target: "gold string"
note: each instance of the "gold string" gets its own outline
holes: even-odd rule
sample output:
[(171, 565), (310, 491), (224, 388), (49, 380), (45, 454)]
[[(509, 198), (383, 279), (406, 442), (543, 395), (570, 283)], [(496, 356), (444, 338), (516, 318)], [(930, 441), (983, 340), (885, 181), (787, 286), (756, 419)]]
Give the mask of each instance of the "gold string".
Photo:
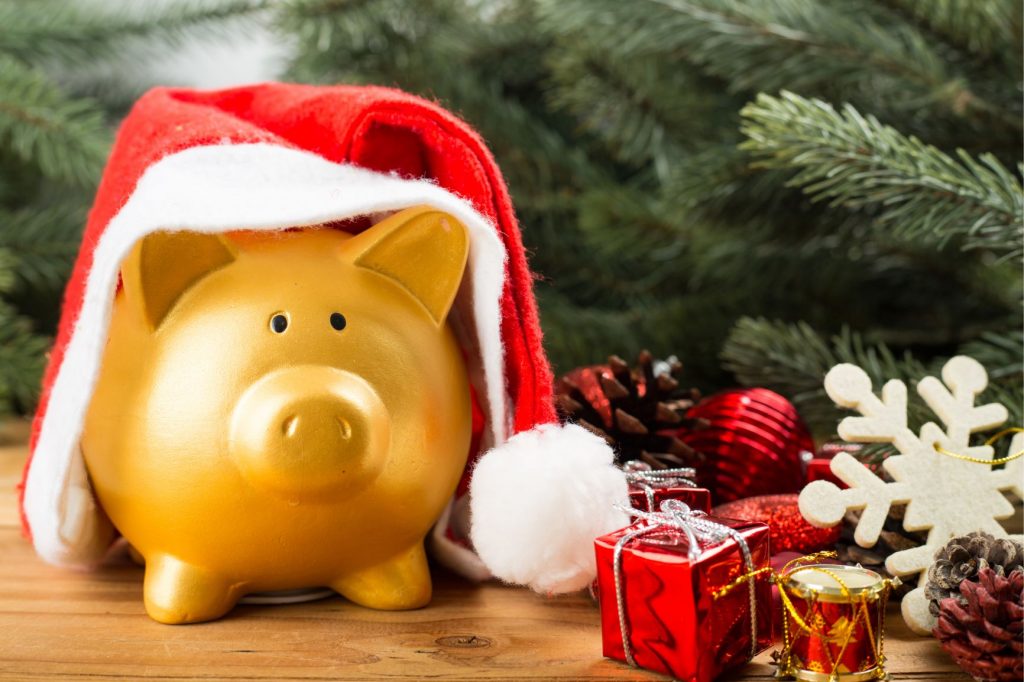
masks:
[(838, 555), (836, 551), (826, 550), (795, 558), (790, 561), (783, 567), (782, 576), (786, 576), (793, 566), (800, 563), (814, 563), (824, 559), (835, 559)]
[(898, 577), (893, 578), (885, 580), (880, 598), (880, 605), (877, 611), (879, 620), (876, 658), (878, 669), (878, 677), (881, 679), (888, 679), (888, 674), (885, 668), (886, 661), (884, 651), (885, 629), (885, 608), (892, 590), (902, 584)]
[[(935, 452), (964, 461), (981, 464), (987, 464), (993, 466), (1007, 463), (1024, 456), (1024, 449), (1002, 458), (990, 460), (972, 457), (953, 452), (946, 449), (937, 443), (934, 443)], [(1002, 438), (1012, 433), (1024, 432), (1024, 428), (1016, 427), (1011, 427), (1003, 430), (986, 440), (984, 445), (990, 446)]]
[[(868, 599), (866, 594), (862, 594), (858, 611), (863, 618), (867, 632), (869, 642), (877, 665), (881, 665), (880, 659), (880, 653), (878, 649), (879, 643), (874, 634), (874, 629), (871, 624), (870, 614), (868, 610)], [(880, 601), (879, 610), (884, 610), (885, 603)]]
[(824, 641), (837, 641), (844, 637), (852, 634), (853, 620), (848, 623), (847, 632), (830, 637), (827, 632), (816, 630), (807, 624), (804, 618), (800, 616), (780, 581), (788, 580), (794, 574), (808, 570), (824, 573), (836, 581), (844, 598), (848, 603), (852, 603), (852, 596), (848, 588), (835, 572), (823, 568), (819, 566), (801, 566), (793, 570), (786, 572), (780, 577), (779, 590), (780, 596), (786, 609), (800, 628)]
[(771, 571), (771, 567), (764, 567), (738, 576), (735, 580), (712, 593), (713, 599), (719, 599), (727, 594), (735, 588), (744, 583), (751, 578), (755, 578), (759, 575)]
[[(769, 567), (763, 567), (763, 568), (740, 575), (730, 583), (720, 588), (711, 594), (714, 599), (721, 598), (748, 580), (754, 578), (764, 573), (771, 573), (770, 579), (775, 580), (777, 574)], [(824, 558), (833, 558), (837, 557), (837, 553), (833, 551), (822, 551), (794, 559), (787, 563), (783, 569), (782, 574), (785, 575), (793, 564), (805, 562), (812, 563)]]

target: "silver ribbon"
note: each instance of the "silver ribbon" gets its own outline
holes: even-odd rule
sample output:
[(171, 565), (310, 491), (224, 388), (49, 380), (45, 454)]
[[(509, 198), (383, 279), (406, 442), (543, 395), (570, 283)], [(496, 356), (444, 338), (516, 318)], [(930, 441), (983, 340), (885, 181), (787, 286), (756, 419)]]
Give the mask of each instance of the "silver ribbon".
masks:
[[(634, 540), (656, 531), (665, 530), (676, 530), (684, 533), (688, 541), (688, 560), (692, 563), (698, 560), (702, 551), (701, 543), (712, 545), (731, 538), (736, 541), (742, 554), (746, 571), (749, 575), (755, 571), (749, 546), (739, 531), (710, 520), (704, 511), (690, 509), (686, 504), (678, 500), (664, 500), (659, 512), (646, 512), (617, 505), (619, 509), (642, 521), (641, 525), (621, 537), (613, 548), (613, 571), (619, 622), (625, 656), (630, 666), (637, 667), (629, 639), (629, 629), (625, 605), (625, 595), (622, 574), (622, 554), (624, 547)], [(751, 657), (757, 654), (757, 613), (755, 580), (749, 579), (748, 585), (751, 631)]]
[(644, 491), (647, 502), (647, 511), (655, 511), (655, 496), (656, 488), (677, 487), (699, 487), (692, 479), (696, 476), (696, 470), (692, 468), (675, 468), (655, 470), (645, 462), (633, 460), (626, 463), (622, 466), (627, 482), (631, 486), (639, 487)]

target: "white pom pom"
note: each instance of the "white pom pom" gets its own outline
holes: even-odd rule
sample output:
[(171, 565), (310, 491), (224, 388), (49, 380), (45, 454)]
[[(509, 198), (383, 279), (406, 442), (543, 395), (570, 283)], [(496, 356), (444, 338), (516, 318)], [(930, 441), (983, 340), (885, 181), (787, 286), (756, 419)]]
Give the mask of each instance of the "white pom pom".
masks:
[(629, 515), (614, 508), (615, 502), (627, 504), (627, 486), (623, 472), (613, 465), (613, 451), (602, 439), (579, 426), (547, 424), (516, 435), (504, 444), (486, 453), (476, 465), (471, 483), (471, 538), (476, 552), (494, 575), (507, 582), (526, 585), (541, 593), (569, 592), (586, 587), (597, 575), (593, 542), (596, 537), (629, 525)]

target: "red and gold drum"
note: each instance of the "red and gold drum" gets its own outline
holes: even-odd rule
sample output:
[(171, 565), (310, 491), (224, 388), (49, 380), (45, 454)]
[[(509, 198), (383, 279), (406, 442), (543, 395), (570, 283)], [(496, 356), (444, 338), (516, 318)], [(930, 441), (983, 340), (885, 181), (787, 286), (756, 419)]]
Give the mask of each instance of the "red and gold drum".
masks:
[(873, 571), (858, 567), (828, 564), (798, 566), (784, 572), (779, 581), (784, 609), (783, 649), (778, 660), (781, 674), (809, 682), (857, 682), (867, 680), (886, 679), (883, 650), (885, 607), (890, 592), (895, 583)]

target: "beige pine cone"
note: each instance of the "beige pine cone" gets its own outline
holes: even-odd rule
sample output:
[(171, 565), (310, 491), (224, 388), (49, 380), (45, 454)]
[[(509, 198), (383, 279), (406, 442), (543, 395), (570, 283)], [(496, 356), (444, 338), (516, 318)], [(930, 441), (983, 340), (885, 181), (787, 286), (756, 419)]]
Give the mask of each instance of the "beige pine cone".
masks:
[(953, 597), (964, 603), (960, 593), (961, 582), (975, 578), (979, 571), (990, 567), (997, 576), (1004, 576), (1016, 570), (1024, 570), (1024, 545), (1005, 538), (996, 538), (985, 532), (977, 532), (952, 539), (935, 553), (935, 561), (929, 569), (925, 593), (930, 601), (929, 608), (932, 614), (938, 616), (942, 599)]

